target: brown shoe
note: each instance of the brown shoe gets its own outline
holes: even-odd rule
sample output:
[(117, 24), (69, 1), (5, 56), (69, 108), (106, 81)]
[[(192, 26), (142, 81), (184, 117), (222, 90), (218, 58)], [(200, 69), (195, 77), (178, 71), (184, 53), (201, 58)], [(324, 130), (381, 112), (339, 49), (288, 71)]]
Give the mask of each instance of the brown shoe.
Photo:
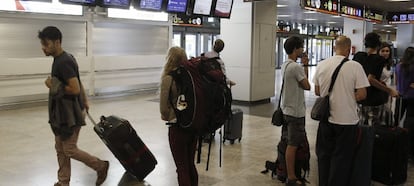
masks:
[(97, 171), (97, 175), (96, 186), (100, 186), (105, 180), (107, 176), (107, 174), (109, 167), (109, 163), (108, 161), (104, 161), (104, 165), (105, 164), (103, 168), (102, 169)]

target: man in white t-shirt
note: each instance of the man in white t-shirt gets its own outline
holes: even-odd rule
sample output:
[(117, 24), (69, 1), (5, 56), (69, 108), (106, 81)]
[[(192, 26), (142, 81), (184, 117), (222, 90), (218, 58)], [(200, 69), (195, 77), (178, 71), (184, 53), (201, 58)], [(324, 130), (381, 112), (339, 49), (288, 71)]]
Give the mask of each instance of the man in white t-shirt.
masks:
[[(351, 175), (352, 163), (356, 145), (358, 125), (359, 118), (357, 112), (357, 102), (366, 98), (366, 87), (370, 86), (369, 82), (361, 65), (357, 61), (349, 60), (344, 63), (339, 72), (329, 98), (330, 106), (330, 116), (327, 122), (320, 122), (318, 129), (316, 148), (316, 153), (318, 157), (319, 186), (348, 186)], [(315, 87), (315, 94), (318, 96), (326, 96), (331, 82), (332, 74), (344, 58), (348, 58), (351, 46), (351, 40), (345, 36), (339, 36), (336, 41), (335, 49), (336, 55), (324, 60), (319, 63), (313, 79)]]

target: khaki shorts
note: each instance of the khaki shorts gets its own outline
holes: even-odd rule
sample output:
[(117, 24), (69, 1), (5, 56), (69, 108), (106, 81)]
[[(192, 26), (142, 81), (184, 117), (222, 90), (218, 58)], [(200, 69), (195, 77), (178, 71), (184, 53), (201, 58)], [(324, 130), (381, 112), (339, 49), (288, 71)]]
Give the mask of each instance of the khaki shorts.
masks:
[(305, 124), (305, 117), (298, 118), (285, 115), (284, 117), (286, 121), (286, 125), (282, 125), (282, 138), (287, 138), (288, 142), (288, 145), (293, 146), (299, 146), (303, 141), (306, 137)]

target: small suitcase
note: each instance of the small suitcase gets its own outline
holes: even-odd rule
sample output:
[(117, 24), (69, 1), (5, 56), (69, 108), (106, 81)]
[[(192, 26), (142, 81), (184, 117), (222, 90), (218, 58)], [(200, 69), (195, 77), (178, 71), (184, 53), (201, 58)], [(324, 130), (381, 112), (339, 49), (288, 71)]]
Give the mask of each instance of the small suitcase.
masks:
[(407, 130), (399, 127), (394, 127), (392, 122), (389, 122), (387, 126), (382, 125), (374, 126), (375, 130), (375, 135), (373, 152), (372, 165), (372, 180), (388, 185), (394, 185), (403, 184), (407, 179), (407, 173), (409, 141), (409, 136)]
[(88, 116), (94, 124), (94, 130), (114, 155), (119, 161), (126, 170), (126, 171), (134, 176), (138, 179), (142, 181), (149, 173), (153, 171), (157, 162), (154, 156), (140, 138), (127, 120), (120, 118), (116, 116), (111, 116), (105, 117), (101, 115), (100, 122), (96, 124), (96, 123), (88, 113)]
[(238, 139), (240, 143), (242, 136), (242, 129), (243, 115), (243, 111), (240, 109), (232, 109), (232, 116), (224, 125), (224, 131), (223, 144), (226, 140), (230, 140), (230, 143), (233, 144), (236, 139)]

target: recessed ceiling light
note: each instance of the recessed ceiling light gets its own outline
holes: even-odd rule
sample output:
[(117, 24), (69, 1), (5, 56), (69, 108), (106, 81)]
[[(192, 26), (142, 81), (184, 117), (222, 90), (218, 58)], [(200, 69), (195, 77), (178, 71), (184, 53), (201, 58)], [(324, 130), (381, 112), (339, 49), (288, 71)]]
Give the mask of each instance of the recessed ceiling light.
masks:
[(332, 16), (330, 17), (337, 18), (341, 18), (341, 16), (337, 15)]
[(328, 21), (330, 22), (326, 22), (329, 24), (334, 24), (338, 22)]
[(302, 13), (309, 14), (318, 13), (315, 11), (306, 11)]
[(390, 33), (392, 31), (388, 30), (386, 32)]
[(314, 21), (318, 19), (308, 18), (303, 20), (310, 21)]
[(277, 15), (277, 17), (291, 17), (291, 15)]
[(385, 27), (393, 27), (393, 25), (392, 25), (386, 24), (388, 25), (382, 25)]
[(287, 7), (289, 5), (285, 5), (279, 4), (276, 6), (279, 8)]

